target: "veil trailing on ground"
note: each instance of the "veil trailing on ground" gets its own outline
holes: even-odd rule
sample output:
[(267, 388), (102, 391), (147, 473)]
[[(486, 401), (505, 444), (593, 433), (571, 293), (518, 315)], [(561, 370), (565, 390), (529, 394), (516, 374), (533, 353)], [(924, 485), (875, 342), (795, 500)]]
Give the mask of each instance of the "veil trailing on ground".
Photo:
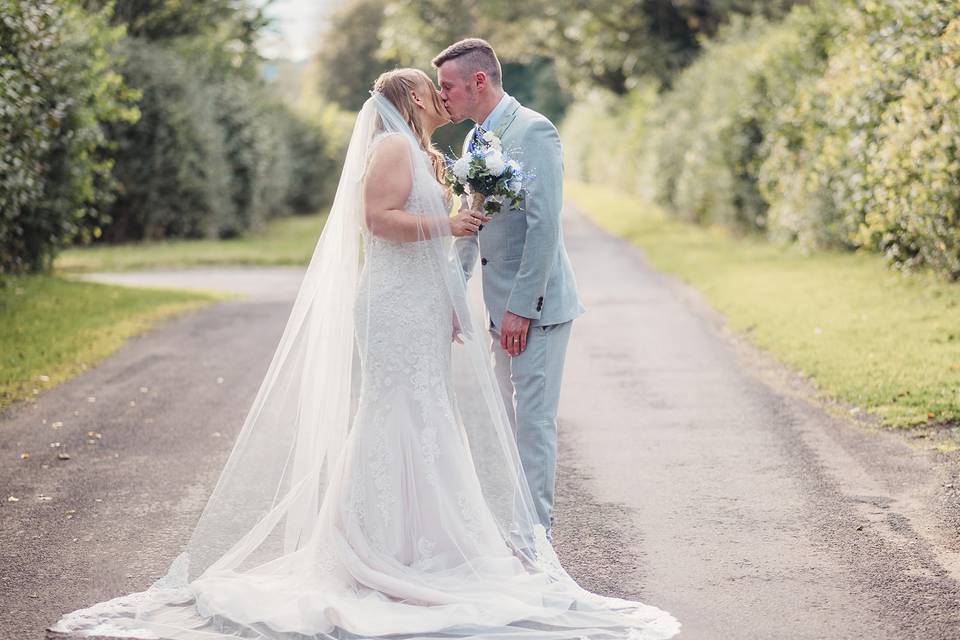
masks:
[[(507, 557), (523, 568), (522, 580), (491, 583), (469, 580), (489, 570), (481, 564), (432, 573), (423, 564), (412, 579), (455, 606), (467, 591), (451, 578), (489, 587), (480, 597), (503, 598), (504, 610), (520, 607), (494, 630), (471, 624), (413, 631), (391, 637), (630, 638), (666, 638), (677, 628), (670, 615), (638, 603), (596, 596), (580, 589), (561, 567), (535, 515), (509, 421), (489, 361), (483, 317), (474, 317), (468, 307), (464, 274), (452, 251), (448, 217), (450, 205), (417, 138), (393, 104), (376, 92), (361, 108), (352, 134), (336, 196), (275, 353), (223, 471), (183, 552), (175, 559), (166, 575), (146, 591), (128, 595), (65, 615), (51, 630), (91, 635), (176, 638), (194, 640), (219, 638), (350, 639), (360, 637), (337, 626), (310, 628), (311, 606), (334, 620), (347, 616), (324, 600), (326, 584), (347, 585), (336, 562), (324, 564), (338, 544), (327, 532), (336, 526), (336, 508), (352, 490), (344, 468), (350, 466), (351, 439), (365, 387), (359, 370), (382, 335), (375, 318), (392, 304), (370, 292), (391, 292), (390, 273), (370, 269), (385, 245), (364, 228), (364, 177), (372, 149), (388, 136), (399, 135), (409, 143), (413, 187), (409, 202), (416, 202), (418, 240), (402, 244), (403, 258), (435, 282), (423, 290), (439, 292), (439, 303), (452, 317), (438, 319), (443, 327), (452, 327), (454, 315), (462, 328), (463, 344), (453, 345), (453, 357), (442, 371), (423, 371), (411, 360), (411, 382), (451, 398), (451, 425), (466, 444), (467, 456)], [(260, 587), (267, 596), (289, 589), (298, 601), (272, 603), (265, 616), (254, 613), (255, 603), (228, 618), (218, 615), (217, 598), (232, 598), (236, 584)], [(417, 606), (411, 599), (361, 592), (349, 585), (343, 590), (367, 616), (379, 616), (388, 625), (390, 607)], [(299, 627), (286, 629), (279, 608), (295, 607)], [(430, 442), (416, 454), (431, 455)], [(216, 596), (200, 597), (201, 586)], [(420, 604), (439, 604), (427, 598)]]

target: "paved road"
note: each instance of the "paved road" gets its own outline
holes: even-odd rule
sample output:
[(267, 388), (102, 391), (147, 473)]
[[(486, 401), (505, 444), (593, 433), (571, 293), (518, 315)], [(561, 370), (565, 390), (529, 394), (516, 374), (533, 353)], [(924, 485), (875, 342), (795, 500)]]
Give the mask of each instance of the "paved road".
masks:
[[(722, 323), (688, 288), (650, 269), (639, 252), (601, 233), (569, 208), (566, 215), (568, 245), (589, 312), (577, 321), (570, 349), (563, 398), (557, 542), (566, 566), (590, 589), (645, 599), (674, 613), (684, 625), (682, 638), (960, 638), (960, 553), (955, 516), (960, 510), (955, 460), (911, 448), (902, 439), (854, 425), (807, 401), (810, 388), (724, 331)], [(60, 612), (149, 585), (186, 540), (259, 384), (284, 323), (299, 271), (234, 270), (151, 273), (152, 284), (175, 287), (187, 278), (193, 286), (234, 290), (251, 296), (168, 321), (150, 333), (134, 339), (102, 365), (0, 418), (0, 638), (38, 638)]]

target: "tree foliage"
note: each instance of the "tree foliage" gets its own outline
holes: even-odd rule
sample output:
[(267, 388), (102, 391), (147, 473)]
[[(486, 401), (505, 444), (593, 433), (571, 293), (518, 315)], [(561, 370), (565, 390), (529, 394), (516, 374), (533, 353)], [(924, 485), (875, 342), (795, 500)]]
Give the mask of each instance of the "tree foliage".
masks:
[[(569, 153), (583, 176), (582, 158), (600, 157), (594, 149), (606, 149), (612, 169), (589, 172), (590, 179), (614, 181), (628, 161), (641, 173), (632, 185), (657, 199), (678, 216), (701, 223), (723, 225), (735, 231), (764, 234), (772, 240), (795, 243), (807, 251), (829, 248), (878, 250), (898, 268), (930, 267), (949, 278), (960, 278), (960, 111), (957, 106), (960, 19), (956, 5), (938, 0), (902, 0), (886, 3), (869, 0), (818, 1), (810, 7), (798, 6), (781, 22), (755, 18), (726, 25), (704, 48), (702, 55), (675, 78), (672, 88), (653, 101), (635, 101), (636, 89), (623, 98), (581, 101), (564, 133), (581, 132), (579, 136), (565, 135)], [(603, 119), (609, 113), (619, 122), (615, 130), (595, 124), (593, 137), (584, 137), (585, 122)], [(629, 133), (630, 127), (643, 132), (639, 143)], [(639, 113), (629, 104), (644, 104)]]
[(334, 14), (330, 26), (323, 35), (317, 63), (318, 77), (321, 92), (326, 98), (347, 110), (357, 111), (369, 96), (369, 91), (375, 78), (383, 72), (399, 65), (400, 59), (381, 50), (379, 34), (385, 23), (386, 0), (352, 0)]
[(71, 3), (51, 0), (18, 1), (0, 0), (0, 40), (4, 45), (0, 53), (0, 274), (45, 269), (57, 249), (72, 240), (98, 237), (116, 186), (112, 174), (111, 142), (104, 132), (107, 125), (136, 120), (135, 97), (113, 66), (113, 53), (123, 31), (108, 27), (105, 14), (87, 14)]
[(777, 17), (786, 13), (794, 0), (690, 0), (671, 2), (660, 0), (615, 0), (599, 3), (594, 0), (531, 0), (524, 2), (505, 0), (469, 0), (462, 2), (447, 0), (393, 0), (388, 6), (389, 19), (381, 31), (384, 48), (405, 62), (428, 60), (441, 48), (463, 37), (477, 36), (489, 39), (506, 60), (525, 61), (535, 56), (555, 61), (562, 84), (568, 89), (604, 89), (621, 95), (643, 80), (656, 79), (667, 86), (677, 71), (689, 64), (700, 48), (700, 38), (715, 34), (721, 25), (737, 14)]
[(270, 95), (259, 74), (260, 57), (255, 47), (258, 32), (266, 25), (261, 4), (252, 0), (184, 0), (172, 3), (147, 0), (0, 0), (0, 237), (0, 274), (47, 269), (57, 249), (70, 242), (121, 241), (172, 237), (221, 237), (241, 234), (271, 216), (321, 207), (329, 195), (331, 166), (337, 153), (323, 128), (277, 103)]

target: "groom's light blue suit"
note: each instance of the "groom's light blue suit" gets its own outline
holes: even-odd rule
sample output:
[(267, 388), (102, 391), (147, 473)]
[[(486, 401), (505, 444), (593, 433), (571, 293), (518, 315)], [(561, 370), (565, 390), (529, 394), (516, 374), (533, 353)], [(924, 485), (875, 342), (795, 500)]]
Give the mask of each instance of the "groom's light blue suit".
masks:
[[(539, 518), (549, 533), (551, 529), (555, 482), (557, 435), (557, 412), (565, 354), (573, 319), (585, 311), (578, 297), (573, 271), (564, 245), (560, 215), (563, 201), (563, 175), (562, 150), (558, 132), (550, 120), (505, 94), (482, 126), (500, 136), (504, 153), (522, 163), (524, 171), (535, 176), (523, 190), (523, 198), (518, 210), (505, 205), (476, 235), (458, 238), (455, 244), (466, 276), (470, 277), (480, 256), (484, 300), (489, 316), (492, 356), (504, 403), (511, 418), (521, 460)], [(500, 345), (499, 326), (506, 311), (531, 319), (526, 350), (512, 359)], [(464, 151), (468, 148), (474, 129), (464, 142)]]

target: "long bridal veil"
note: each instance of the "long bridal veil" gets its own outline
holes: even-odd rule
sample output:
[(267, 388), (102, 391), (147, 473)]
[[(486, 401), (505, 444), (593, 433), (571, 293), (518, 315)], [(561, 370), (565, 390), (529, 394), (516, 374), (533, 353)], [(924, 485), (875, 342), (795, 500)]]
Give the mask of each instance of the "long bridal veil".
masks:
[[(470, 313), (462, 270), (453, 256), (447, 221), (449, 207), (413, 132), (391, 103), (375, 92), (361, 109), (352, 134), (336, 196), (275, 353), (226, 464), (190, 538), (165, 575), (145, 591), (119, 597), (63, 616), (50, 630), (97, 636), (174, 638), (187, 640), (243, 638), (346, 640), (361, 637), (338, 625), (310, 628), (311, 607), (323, 608), (328, 620), (337, 618), (322, 589), (342, 589), (337, 598), (355, 598), (361, 612), (366, 604), (391, 638), (531, 638), (557, 640), (572, 638), (668, 638), (678, 630), (671, 615), (644, 604), (587, 593), (562, 569), (536, 518), (507, 415), (491, 368), (483, 319)], [(411, 198), (421, 215), (420, 241), (403, 244), (407, 259), (423, 268), (462, 327), (463, 345), (453, 344), (454, 355), (443, 375), (411, 369), (411, 376), (425, 376), (419, 383), (453, 398), (450, 424), (464, 443), (487, 513), (514, 568), (497, 574), (496, 581), (484, 582), (483, 557), (464, 558), (463, 566), (432, 572), (424, 565), (413, 578), (433, 588), (431, 598), (374, 597), (354, 576), (344, 576), (328, 534), (332, 501), (343, 498), (340, 490), (361, 394), (360, 364), (377, 338), (373, 317), (390, 301), (363, 294), (372, 276), (361, 278), (364, 266), (375, 262), (382, 243), (363, 241), (363, 179), (371, 149), (386, 135), (401, 135), (410, 143), (413, 183)], [(297, 629), (252, 613), (226, 617), (204, 603), (200, 586), (215, 584), (222, 599), (252, 584), (269, 591), (287, 588), (297, 595)], [(449, 624), (418, 630), (390, 629), (391, 606), (449, 607)], [(471, 596), (487, 604), (489, 624), (457, 623)], [(460, 589), (451, 576), (463, 576), (473, 587)], [(445, 326), (452, 325), (453, 317), (440, 319)]]

